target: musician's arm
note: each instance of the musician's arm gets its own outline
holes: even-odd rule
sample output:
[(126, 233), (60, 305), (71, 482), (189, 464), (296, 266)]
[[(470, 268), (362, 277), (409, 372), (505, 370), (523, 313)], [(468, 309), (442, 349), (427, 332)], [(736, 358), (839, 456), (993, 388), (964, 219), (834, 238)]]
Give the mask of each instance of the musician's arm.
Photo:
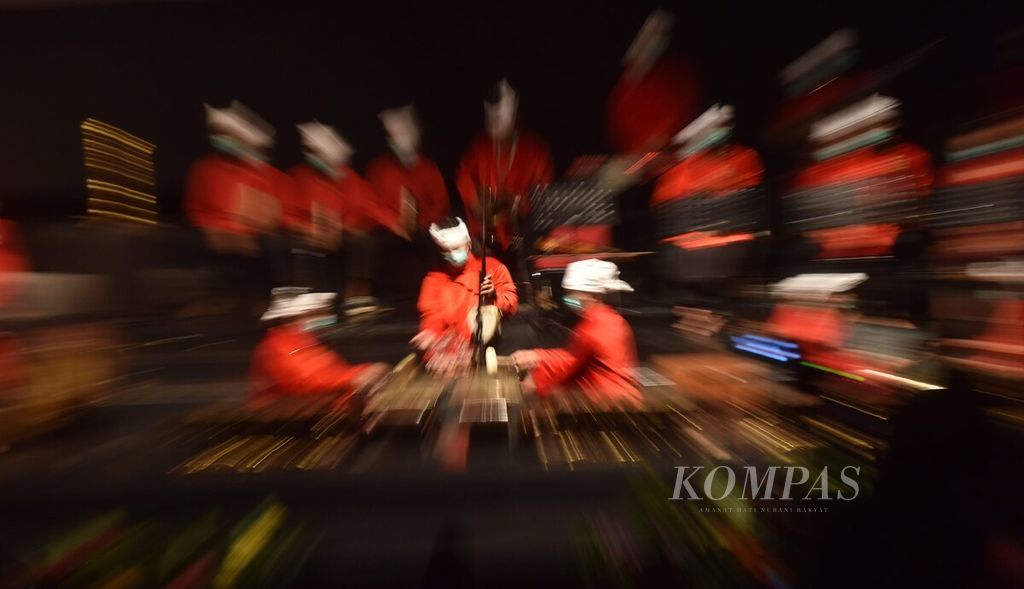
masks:
[(353, 381), (369, 369), (373, 368), (374, 364), (362, 364), (352, 365), (327, 348), (318, 346), (297, 351), (283, 351), (264, 364), (267, 375), (282, 389), (293, 395), (301, 396), (322, 394), (337, 391), (344, 391), (350, 389)]
[(511, 315), (516, 313), (518, 309), (518, 296), (515, 284), (507, 267), (500, 263), (495, 265), (494, 272), (491, 272), (492, 279), (495, 289), (495, 304), (503, 315)]
[(588, 338), (575, 331), (568, 347), (564, 349), (540, 349), (534, 350), (538, 355), (540, 364), (531, 372), (538, 395), (546, 395), (571, 383), (580, 372), (593, 355), (593, 347)]

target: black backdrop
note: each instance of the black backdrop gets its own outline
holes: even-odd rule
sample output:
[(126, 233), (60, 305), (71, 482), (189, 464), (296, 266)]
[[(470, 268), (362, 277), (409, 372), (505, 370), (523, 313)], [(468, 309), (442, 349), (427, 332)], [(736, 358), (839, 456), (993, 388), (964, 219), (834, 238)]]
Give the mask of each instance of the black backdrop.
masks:
[[(449, 182), (459, 155), (481, 124), (481, 97), (488, 84), (506, 74), (521, 91), (521, 121), (549, 139), (560, 171), (575, 155), (603, 151), (603, 102), (619, 73), (621, 55), (654, 3), (550, 2), (534, 4), (507, 1), (447, 7), (426, 2), (393, 5), (385, 2), (285, 3), (155, 2), (0, 8), (0, 194), (5, 216), (27, 217), (79, 214), (85, 205), (78, 124), (89, 115), (114, 124), (156, 143), (158, 191), (165, 214), (176, 215), (187, 164), (207, 150), (201, 102), (223, 105), (237, 96), (279, 128), (275, 164), (287, 168), (300, 158), (295, 124), (314, 116), (341, 129), (356, 147), (358, 169), (385, 147), (376, 113), (382, 108), (415, 100), (425, 126), (425, 151), (439, 163)], [(913, 7), (894, 3), (738, 2), (665, 3), (678, 17), (675, 49), (694, 58), (704, 80), (704, 104), (724, 99), (737, 105), (740, 138), (759, 148), (757, 132), (776, 100), (775, 72), (840, 25), (860, 28), (867, 62), (882, 63), (934, 39), (945, 39), (939, 54), (895, 91), (907, 103), (908, 134), (927, 145), (935, 142), (970, 107), (969, 77), (991, 66), (990, 41), (997, 32), (1021, 25), (1013, 11), (979, 2)]]

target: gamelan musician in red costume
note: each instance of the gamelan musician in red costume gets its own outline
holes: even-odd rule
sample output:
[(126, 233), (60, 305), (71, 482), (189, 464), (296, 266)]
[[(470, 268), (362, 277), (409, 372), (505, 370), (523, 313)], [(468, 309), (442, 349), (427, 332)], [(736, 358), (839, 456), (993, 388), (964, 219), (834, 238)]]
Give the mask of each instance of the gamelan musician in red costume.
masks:
[(386, 250), (381, 254), (389, 260), (390, 269), (381, 278), (382, 288), (389, 288), (397, 298), (414, 297), (418, 287), (418, 280), (425, 272), (433, 249), (428, 232), (429, 227), (448, 215), (450, 205), (446, 184), (437, 165), (420, 151), (421, 131), (414, 106), (410, 104), (400, 108), (387, 110), (380, 113), (379, 117), (387, 134), (390, 152), (373, 159), (367, 170), (367, 177), (397, 229), (394, 234), (402, 239), (390, 238), (385, 241)]
[(263, 297), (273, 280), (270, 263), (268, 239), (279, 227), (282, 215), (282, 202), (290, 192), (290, 178), (267, 162), (274, 140), (273, 128), (236, 100), (229, 107), (220, 109), (205, 106), (211, 144), (215, 151), (194, 163), (188, 171), (183, 207), (186, 215), (191, 224), (199, 229), (207, 246), (216, 257), (228, 290), (242, 290), (243, 300), (255, 296)]
[(372, 307), (371, 289), (373, 241), (372, 232), (379, 226), (393, 226), (394, 216), (384, 207), (370, 185), (348, 165), (354, 149), (334, 128), (313, 121), (298, 125), (305, 152), (305, 162), (290, 170), (295, 186), (295, 196), (286, 210), (286, 224), (295, 232), (305, 236), (306, 246), (315, 252), (328, 256), (328, 261), (340, 261), (339, 249), (345, 253), (346, 262), (343, 269), (336, 264), (327, 264), (331, 286), (344, 278), (346, 306), (351, 312)]
[(486, 276), (482, 282), (480, 277), (483, 260), (471, 251), (471, 238), (465, 223), (459, 218), (446, 218), (439, 224), (431, 225), (430, 233), (440, 249), (444, 260), (442, 268), (427, 273), (421, 285), (418, 306), (421, 318), (420, 330), (411, 343), (420, 350), (428, 350), (444, 336), (468, 344), (476, 330), (476, 309), (481, 294), (491, 303), (483, 308), (484, 340), (489, 340), (499, 330), (501, 318), (515, 314), (518, 309), (518, 296), (514, 282), (506, 266), (494, 258), (486, 257)]
[(486, 131), (474, 140), (460, 161), (456, 175), (456, 184), (464, 204), (470, 228), (474, 235), (480, 234), (480, 222), (482, 211), (481, 195), (490, 195), (487, 209), (489, 224), (488, 236), (493, 234), (493, 245), (503, 252), (508, 252), (513, 234), (514, 224), (526, 216), (530, 209), (530, 193), (536, 186), (549, 183), (555, 174), (549, 148), (539, 135), (516, 127), (517, 94), (505, 79), (493, 88), (484, 105)]
[(431, 224), (438, 222), (449, 213), (449, 198), (444, 180), (436, 164), (420, 152), (421, 132), (414, 106), (410, 104), (400, 108), (382, 111), (379, 116), (388, 136), (388, 144), (391, 152), (377, 157), (370, 164), (367, 170), (367, 178), (373, 186), (378, 196), (388, 209), (399, 214), (399, 221), (405, 231), (410, 234), (417, 232), (426, 233)]
[(670, 142), (674, 134), (696, 115), (700, 93), (698, 77), (692, 65), (683, 58), (668, 51), (675, 17), (663, 10), (656, 10), (648, 17), (623, 58), (624, 72), (608, 97), (606, 108), (606, 122), (609, 139), (616, 151), (623, 154), (638, 154), (660, 150)]
[(569, 263), (562, 282), (565, 306), (581, 316), (574, 328), (568, 346), (561, 349), (538, 349), (517, 351), (511, 357), (519, 369), (530, 370), (524, 386), (528, 392), (531, 388), (541, 397), (577, 390), (598, 406), (636, 405), (642, 400), (633, 372), (637, 364), (634, 335), (626, 320), (602, 299), (607, 293), (633, 290), (628, 284), (618, 278), (619, 273), (615, 263), (594, 259)]
[(252, 364), (250, 402), (257, 404), (279, 398), (324, 396), (336, 397), (339, 402), (346, 402), (355, 391), (383, 376), (389, 367), (380, 363), (351, 364), (320, 341), (315, 334), (317, 329), (334, 322), (335, 293), (312, 293), (305, 289), (288, 287), (274, 289), (271, 306), (261, 319), (278, 324), (269, 329), (254, 353)]

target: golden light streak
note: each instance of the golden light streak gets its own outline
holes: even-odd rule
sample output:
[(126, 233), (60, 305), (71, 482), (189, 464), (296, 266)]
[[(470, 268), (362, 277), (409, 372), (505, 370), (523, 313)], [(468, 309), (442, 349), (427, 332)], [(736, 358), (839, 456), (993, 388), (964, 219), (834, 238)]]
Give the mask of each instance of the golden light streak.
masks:
[(146, 209), (121, 202), (105, 199), (93, 197), (89, 197), (90, 204), (95, 203), (102, 203), (130, 209), (134, 211), (137, 211), (145, 215), (156, 216), (156, 211)]
[(87, 213), (103, 216), (108, 216), (124, 220), (128, 220), (150, 224), (158, 224), (155, 220), (146, 219), (130, 215), (122, 214), (104, 210), (94, 209), (87, 209)]
[(96, 162), (87, 159), (85, 163), (86, 167), (121, 175), (129, 179), (143, 183), (152, 185), (154, 183), (152, 178), (146, 178), (132, 174), (125, 171), (97, 164)]
[(155, 196), (138, 191), (119, 185), (113, 183), (89, 179), (87, 182), (87, 187), (97, 190), (103, 191), (107, 191), (124, 196), (139, 198), (148, 202), (156, 202)]
[(150, 154), (154, 152), (156, 146), (114, 127), (101, 123), (92, 119), (86, 119), (81, 125), (82, 131), (89, 131), (112, 139), (115, 141), (129, 145), (136, 149)]

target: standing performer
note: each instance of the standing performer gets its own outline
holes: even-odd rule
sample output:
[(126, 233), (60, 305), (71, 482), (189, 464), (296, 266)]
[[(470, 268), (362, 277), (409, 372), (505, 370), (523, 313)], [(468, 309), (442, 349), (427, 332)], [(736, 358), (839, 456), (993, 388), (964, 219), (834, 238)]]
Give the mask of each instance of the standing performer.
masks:
[(689, 61), (669, 51), (675, 17), (660, 8), (651, 13), (623, 57), (623, 73), (608, 98), (606, 109), (606, 121), (608, 137), (614, 148), (621, 154), (641, 154), (645, 152), (661, 150), (669, 144), (674, 134), (696, 115), (700, 99), (700, 87), (698, 75)]
[[(497, 331), (502, 317), (514, 315), (518, 308), (518, 295), (508, 269), (498, 260), (488, 257), (485, 261), (471, 252), (471, 238), (465, 223), (459, 218), (447, 218), (430, 227), (430, 233), (440, 249), (445, 261), (443, 268), (427, 273), (422, 283), (418, 303), (421, 316), (420, 331), (411, 342), (418, 349), (427, 350), (444, 335), (468, 342), (476, 330), (477, 305), (481, 296), (491, 303), (482, 309), (484, 340), (489, 340)], [(487, 274), (481, 281), (480, 270), (486, 262)]]
[(523, 388), (545, 396), (570, 388), (579, 390), (593, 403), (600, 405), (637, 404), (642, 400), (633, 375), (637, 362), (633, 332), (624, 318), (603, 301), (605, 293), (620, 291), (632, 292), (632, 288), (618, 277), (618, 270), (614, 263), (593, 259), (569, 263), (562, 283), (565, 305), (580, 316), (580, 320), (573, 330), (569, 345), (563, 349), (539, 349), (518, 351), (511, 355), (518, 368), (530, 371)]
[(379, 116), (388, 135), (388, 144), (392, 153), (379, 156), (370, 163), (366, 176), (388, 209), (399, 212), (401, 225), (406, 232), (412, 234), (418, 231), (426, 233), (431, 224), (437, 223), (449, 213), (449, 199), (444, 180), (436, 164), (420, 152), (421, 130), (412, 104), (400, 108), (382, 111)]
[(269, 329), (254, 353), (252, 371), (252, 390), (250, 398), (253, 402), (285, 397), (337, 395), (339, 402), (347, 401), (353, 392), (381, 377), (388, 369), (384, 363), (369, 363), (352, 365), (321, 342), (314, 333), (319, 326), (334, 320), (332, 307), (335, 303), (336, 293), (310, 293), (307, 289), (279, 288), (272, 293), (272, 304), (262, 318), (266, 322), (277, 321), (278, 325)]
[(415, 296), (417, 282), (408, 282), (407, 277), (420, 277), (426, 271), (430, 250), (428, 229), (447, 215), (449, 210), (449, 198), (445, 182), (436, 164), (420, 152), (420, 127), (412, 104), (400, 108), (381, 112), (379, 116), (388, 135), (388, 144), (392, 152), (375, 158), (368, 167), (367, 176), (397, 229), (394, 234), (405, 239), (390, 238), (386, 242), (386, 254), (390, 266), (384, 284), (400, 295)]
[(486, 132), (475, 139), (461, 159), (456, 175), (456, 181), (473, 234), (480, 234), (481, 196), (490, 197), (488, 234), (494, 234), (494, 243), (501, 252), (508, 252), (515, 224), (525, 218), (530, 208), (530, 193), (534, 187), (550, 182), (555, 174), (549, 148), (542, 138), (533, 133), (516, 128), (517, 94), (504, 78), (493, 88), (484, 105)]
[(216, 256), (228, 290), (241, 291), (243, 300), (256, 296), (262, 297), (273, 281), (269, 254), (269, 237), (278, 229), (281, 219), (283, 198), (290, 190), (288, 176), (267, 163), (268, 151), (273, 147), (273, 128), (236, 100), (227, 108), (219, 109), (205, 106), (210, 139), (215, 151), (194, 163), (189, 169), (183, 206), (189, 222), (200, 230), (207, 246)]
[[(302, 241), (306, 255), (295, 257), (297, 262), (309, 261), (316, 256), (325, 256), (328, 263), (319, 269), (318, 276), (299, 281), (328, 291), (344, 282), (346, 301), (368, 297), (371, 292), (371, 241), (362, 234), (383, 216), (373, 190), (348, 164), (354, 150), (333, 128), (315, 121), (297, 125), (305, 151), (305, 162), (294, 167), (290, 172), (295, 184), (295, 194), (286, 210), (286, 224)], [(347, 253), (347, 263), (343, 264), (342, 247)], [(343, 230), (347, 231), (351, 239), (343, 239)]]

